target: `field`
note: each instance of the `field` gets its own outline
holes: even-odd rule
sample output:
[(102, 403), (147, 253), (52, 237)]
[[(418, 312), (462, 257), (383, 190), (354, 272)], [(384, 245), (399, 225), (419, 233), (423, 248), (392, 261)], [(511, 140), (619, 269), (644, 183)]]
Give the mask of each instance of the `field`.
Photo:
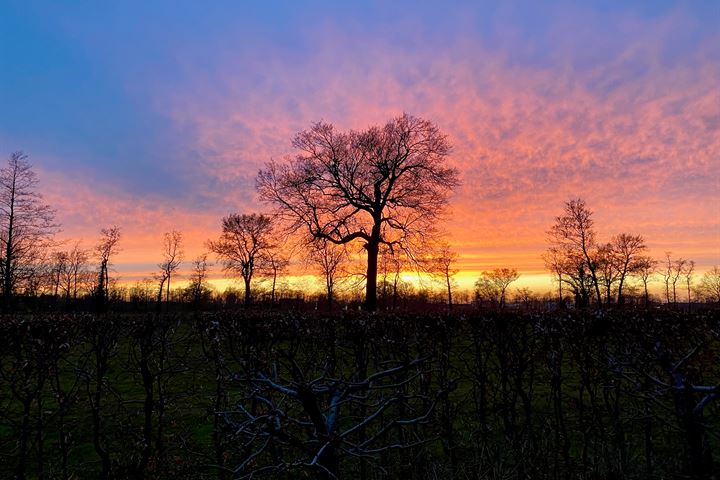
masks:
[(513, 312), (469, 310), (451, 313), (312, 314), (250, 310), (207, 313), (19, 316), (3, 318), (0, 327), (0, 477), (5, 478), (470, 478), (710, 478), (720, 459), (718, 404), (720, 329), (717, 311), (627, 310), (591, 312)]

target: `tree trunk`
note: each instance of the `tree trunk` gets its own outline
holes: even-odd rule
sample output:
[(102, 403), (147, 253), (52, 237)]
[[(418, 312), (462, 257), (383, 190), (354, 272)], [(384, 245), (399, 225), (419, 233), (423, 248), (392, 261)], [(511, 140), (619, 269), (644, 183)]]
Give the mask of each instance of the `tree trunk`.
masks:
[(373, 234), (365, 246), (368, 255), (367, 266), (366, 291), (365, 306), (366, 310), (372, 312), (377, 310), (377, 282), (379, 243), (379, 226), (373, 227)]
[(164, 288), (165, 279), (162, 279), (160, 284), (158, 293), (156, 301), (156, 315), (160, 315), (162, 308), (162, 300)]
[(332, 282), (328, 280), (326, 284), (327, 292), (328, 307), (328, 311), (331, 312), (333, 311), (333, 302), (334, 298), (333, 291), (333, 286)]
[(249, 308), (249, 307), (251, 303), (251, 289), (250, 285), (251, 279), (250, 277), (246, 277), (245, 279), (244, 277), (245, 292), (244, 297), (244, 304), (245, 308)]
[(453, 305), (452, 301), (452, 297), (451, 284), (449, 275), (446, 275), (447, 290), (448, 296), (448, 310), (452, 310)]
[(169, 272), (168, 273), (167, 277), (166, 294), (166, 313), (168, 308), (169, 310), (170, 290), (170, 278), (171, 276)]
[(276, 292), (276, 286), (277, 272), (277, 268), (273, 268), (273, 278), (272, 282), (271, 299), (271, 306), (275, 306), (276, 296), (275, 298)]
[(9, 210), (7, 235), (6, 242), (6, 248), (3, 271), (4, 275), (4, 288), (3, 288), (5, 312), (8, 313), (12, 311), (12, 294), (14, 279), (13, 280), (12, 264), (14, 255), (13, 248), (14, 224), (15, 189), (15, 182), (13, 179), (12, 189), (11, 189)]
[(597, 303), (599, 307), (602, 306), (602, 297), (600, 289), (599, 282), (596, 272), (596, 267), (591, 260), (586, 251), (585, 256), (591, 274), (591, 278), (597, 297)]

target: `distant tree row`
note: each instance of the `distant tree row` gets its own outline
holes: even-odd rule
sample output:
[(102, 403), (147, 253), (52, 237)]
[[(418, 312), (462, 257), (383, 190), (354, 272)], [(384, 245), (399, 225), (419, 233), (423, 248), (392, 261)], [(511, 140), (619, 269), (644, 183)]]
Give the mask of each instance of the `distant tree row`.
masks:
[[(270, 162), (258, 173), (256, 185), (260, 199), (273, 207), (272, 212), (233, 213), (223, 218), (220, 237), (207, 242), (208, 252), (194, 259), (185, 297), (197, 306), (208, 293), (208, 255), (213, 254), (228, 275), (243, 280), (243, 305), (250, 306), (258, 278), (270, 282), (270, 304), (275, 305), (280, 278), (287, 272), (292, 257), (321, 277), (328, 307), (332, 310), (341, 284), (364, 285), (364, 309), (377, 310), (379, 297), (385, 308), (396, 308), (406, 286), (401, 274), (415, 269), (443, 285), (448, 309), (453, 307), (458, 254), (451, 249), (439, 227), (450, 194), (459, 183), (458, 171), (447, 164), (451, 147), (445, 135), (431, 122), (406, 114), (362, 131), (339, 132), (331, 123), (315, 123), (292, 140), (298, 155), (282, 162)], [(25, 155), (16, 151), (0, 171), (0, 282), (4, 311), (12, 311), (16, 293), (31, 297), (44, 293), (67, 303), (81, 297), (90, 298), (98, 312), (107, 309), (112, 290), (111, 261), (118, 251), (121, 233), (117, 225), (102, 229), (96, 247), (84, 250), (78, 242), (69, 249), (54, 240), (59, 229), (54, 212), (38, 192), (37, 178)], [(686, 293), (687, 302), (702, 299), (720, 302), (720, 290), (717, 267), (706, 273), (694, 290), (695, 262), (666, 253), (661, 262), (649, 256), (645, 238), (639, 234), (620, 233), (603, 242), (598, 237), (592, 212), (581, 198), (568, 201), (547, 233), (550, 245), (543, 258), (557, 285), (557, 298), (561, 305), (569, 302), (581, 307), (625, 304), (631, 278), (642, 283), (645, 305), (651, 303), (648, 285), (657, 273), (663, 276), (665, 301), (677, 305), (679, 294)], [(150, 288), (158, 313), (171, 299), (171, 282), (177, 279), (184, 257), (182, 232), (165, 232), (156, 272), (137, 291)], [(475, 302), (505, 309), (511, 284), (520, 277), (516, 269), (505, 267), (483, 272), (475, 284)], [(516, 294), (526, 303), (533, 294), (525, 288)], [(352, 268), (357, 258), (363, 258), (363, 269)]]
[[(550, 245), (543, 257), (546, 267), (553, 275), (558, 287), (558, 297), (561, 303), (567, 301), (567, 291), (577, 307), (587, 307), (594, 301), (598, 306), (614, 304), (621, 305), (625, 302), (629, 279), (636, 278), (642, 285), (645, 304), (650, 303), (649, 285), (655, 274), (661, 274), (664, 284), (665, 302), (678, 305), (678, 290), (685, 289), (688, 305), (693, 299), (693, 280), (695, 273), (695, 261), (672, 257), (672, 252), (666, 252), (663, 261), (658, 261), (647, 254), (648, 247), (643, 236), (629, 233), (619, 233), (606, 242), (599, 241), (594, 222), (593, 213), (582, 199), (574, 199), (565, 203), (564, 212), (555, 218), (555, 222), (547, 233)], [(720, 302), (719, 288), (720, 276), (716, 265), (711, 271), (705, 273), (695, 294), (705, 300)]]

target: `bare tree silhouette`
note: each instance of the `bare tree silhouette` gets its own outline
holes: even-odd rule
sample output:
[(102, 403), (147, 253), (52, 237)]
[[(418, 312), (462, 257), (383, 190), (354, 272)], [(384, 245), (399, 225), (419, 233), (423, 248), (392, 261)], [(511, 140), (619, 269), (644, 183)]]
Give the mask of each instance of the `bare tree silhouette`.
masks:
[(159, 281), (158, 303), (157, 307), (159, 311), (163, 293), (163, 288), (165, 285), (165, 298), (166, 304), (169, 304), (170, 296), (170, 283), (171, 277), (177, 270), (182, 262), (182, 258), (184, 253), (182, 249), (182, 236), (181, 232), (173, 230), (164, 234), (163, 241), (163, 261), (157, 265), (160, 269), (157, 280)]
[(555, 223), (548, 232), (554, 256), (560, 256), (564, 276), (571, 278), (577, 291), (584, 295), (583, 302), (587, 301), (588, 292), (584, 291), (588, 279), (594, 289), (598, 305), (603, 304), (598, 276), (597, 247), (596, 234), (594, 228), (593, 212), (587, 208), (585, 201), (578, 198), (566, 202), (563, 214), (555, 218)]
[(459, 256), (457, 252), (452, 251), (450, 245), (446, 242), (440, 242), (437, 246), (432, 254), (425, 261), (425, 269), (432, 275), (442, 280), (447, 293), (447, 299), (448, 309), (452, 309), (453, 305), (453, 298), (452, 294), (453, 284), (453, 278), (459, 271), (456, 264)]
[(5, 312), (11, 310), (13, 296), (19, 285), (34, 274), (34, 261), (41, 256), (41, 251), (47, 247), (58, 227), (54, 222), (55, 211), (43, 201), (42, 195), (37, 192), (38, 181), (37, 176), (24, 153), (18, 151), (11, 154), (6, 165), (0, 171), (0, 275), (2, 279), (2, 286)]
[(663, 273), (663, 279), (665, 284), (666, 302), (677, 305), (677, 285), (688, 261), (683, 258), (672, 259), (672, 252), (667, 252), (665, 252), (665, 269)]
[(644, 301), (646, 308), (649, 304), (650, 296), (649, 295), (648, 285), (657, 268), (658, 262), (650, 256), (643, 255), (636, 258), (636, 267), (634, 274), (638, 276), (643, 283), (644, 291)]
[(688, 308), (690, 308), (690, 304), (692, 299), (691, 296), (691, 290), (692, 282), (695, 271), (695, 262), (692, 260), (688, 260), (684, 266), (683, 272), (685, 283), (686, 283), (687, 293)]
[(367, 254), (366, 294), (365, 307), (373, 312), (377, 306), (378, 253), (381, 245), (403, 246), (410, 243), (409, 237), (428, 234), (446, 205), (449, 192), (459, 184), (457, 170), (446, 165), (451, 144), (433, 123), (406, 114), (389, 121), (383, 127), (374, 126), (362, 131), (338, 132), (332, 124), (318, 122), (295, 137), (293, 145), (300, 152), (296, 158), (283, 163), (270, 162), (258, 175), (257, 186), (261, 198), (275, 205), (280, 216), (296, 228), (306, 229), (311, 236), (339, 244), (346, 244), (356, 240), (363, 241)]
[(701, 279), (698, 289), (706, 301), (720, 303), (720, 269), (716, 264), (711, 270), (706, 272)]
[(509, 285), (518, 279), (520, 275), (518, 274), (517, 270), (508, 268), (498, 268), (488, 272), (486, 270), (475, 284), (476, 290), (476, 295), (484, 296), (497, 302), (499, 308), (504, 308), (506, 301), (506, 296)]
[(282, 247), (283, 242), (276, 239), (277, 242), (272, 249), (269, 249), (266, 255), (267, 259), (265, 271), (261, 272), (269, 278), (271, 283), (271, 289), (270, 302), (271, 306), (275, 305), (277, 296), (277, 287), (278, 277), (287, 271), (290, 265), (290, 259), (291, 253)]
[(628, 276), (636, 272), (643, 267), (641, 254), (647, 250), (647, 246), (643, 237), (639, 235), (634, 235), (622, 233), (613, 237), (611, 242), (614, 262), (615, 260), (619, 274), (617, 300), (617, 304), (623, 304), (623, 287)]
[(87, 263), (89, 259), (89, 255), (88, 251), (81, 248), (78, 241), (70, 251), (66, 252), (66, 256), (67, 260), (66, 267), (62, 274), (61, 288), (66, 298), (76, 300), (78, 296), (78, 292), (84, 287), (87, 279)]
[(210, 265), (207, 258), (207, 254), (202, 254), (194, 259), (192, 262), (192, 272), (190, 275), (189, 284), (186, 291), (195, 308), (198, 308), (204, 297), (208, 296), (211, 291), (207, 285), (208, 270)]
[(315, 239), (308, 245), (306, 261), (315, 267), (318, 272), (322, 275), (324, 281), (328, 304), (328, 310), (332, 312), (335, 295), (335, 290), (338, 279), (343, 272), (343, 266), (348, 260), (348, 254), (345, 245), (337, 245), (322, 238), (320, 239)]
[(215, 253), (227, 272), (238, 274), (242, 277), (245, 287), (244, 304), (247, 308), (251, 302), (251, 281), (256, 273), (267, 269), (269, 265), (269, 254), (275, 247), (273, 232), (274, 225), (271, 217), (263, 214), (232, 214), (222, 219), (222, 233), (218, 241), (208, 241), (208, 248)]
[(109, 298), (108, 288), (109, 284), (109, 269), (111, 257), (116, 254), (119, 250), (118, 244), (121, 236), (120, 228), (116, 226), (101, 229), (101, 236), (100, 240), (96, 246), (95, 251), (99, 259), (100, 266), (97, 285), (95, 291), (98, 311), (103, 311)]

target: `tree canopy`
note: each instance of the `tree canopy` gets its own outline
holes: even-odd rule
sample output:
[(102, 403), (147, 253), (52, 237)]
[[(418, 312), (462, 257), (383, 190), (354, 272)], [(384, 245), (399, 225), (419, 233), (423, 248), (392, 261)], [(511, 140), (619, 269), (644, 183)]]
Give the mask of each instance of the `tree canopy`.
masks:
[(409, 249), (417, 240), (433, 233), (438, 219), (447, 203), (449, 193), (459, 184), (457, 170), (446, 163), (451, 149), (448, 138), (430, 121), (405, 114), (389, 121), (384, 126), (372, 126), (365, 130), (340, 132), (332, 124), (319, 122), (296, 136), (292, 145), (299, 151), (295, 157), (283, 162), (271, 162), (258, 174), (257, 185), (261, 198), (277, 206), (277, 213), (295, 229), (305, 229), (311, 236), (337, 244), (346, 244), (359, 239), (367, 252), (366, 308), (373, 311), (376, 307), (377, 271), (378, 250), (382, 243), (392, 249)]

